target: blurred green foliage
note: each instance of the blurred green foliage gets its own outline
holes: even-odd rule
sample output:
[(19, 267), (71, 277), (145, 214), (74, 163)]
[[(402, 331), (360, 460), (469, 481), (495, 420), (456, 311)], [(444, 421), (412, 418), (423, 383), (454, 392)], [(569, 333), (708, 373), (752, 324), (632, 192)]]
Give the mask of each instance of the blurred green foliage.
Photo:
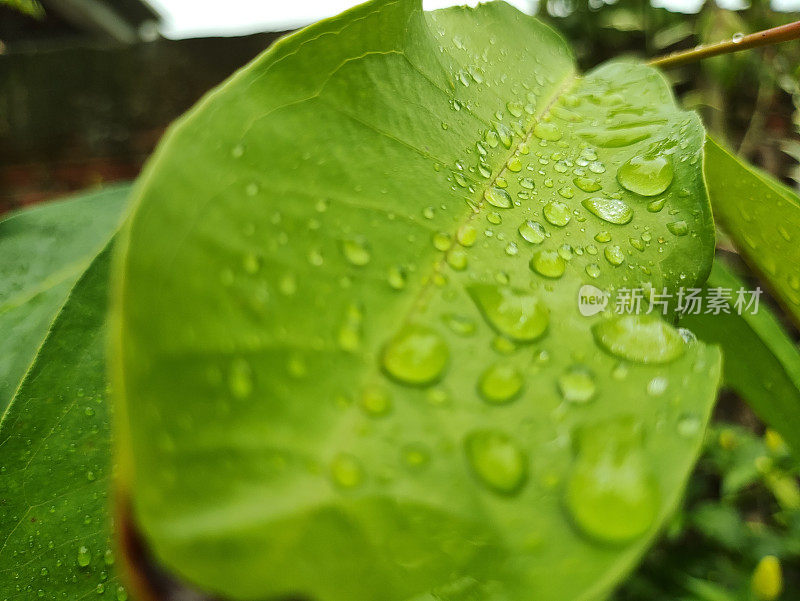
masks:
[(40, 19), (44, 17), (45, 13), (43, 8), (37, 0), (0, 0), (0, 5), (4, 5), (19, 12), (35, 18)]

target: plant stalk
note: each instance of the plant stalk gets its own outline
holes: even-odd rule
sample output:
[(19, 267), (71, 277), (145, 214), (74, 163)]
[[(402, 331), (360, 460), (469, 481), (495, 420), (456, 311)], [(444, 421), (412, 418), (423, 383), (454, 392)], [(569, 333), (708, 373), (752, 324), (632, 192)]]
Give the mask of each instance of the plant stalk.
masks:
[(791, 23), (724, 41), (670, 54), (650, 60), (648, 65), (667, 68), (680, 66), (718, 55), (731, 53), (753, 48), (794, 40), (800, 38), (800, 21)]

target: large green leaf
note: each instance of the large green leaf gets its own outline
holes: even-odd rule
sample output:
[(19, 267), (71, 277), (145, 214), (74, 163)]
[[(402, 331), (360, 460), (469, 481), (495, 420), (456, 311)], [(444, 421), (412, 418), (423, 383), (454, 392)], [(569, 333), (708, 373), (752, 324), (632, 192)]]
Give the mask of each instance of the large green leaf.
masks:
[(72, 287), (119, 224), (130, 186), (118, 186), (94, 193), (16, 213), (0, 222), (0, 416), (4, 413), (11, 398), (32, 362), (54, 318)]
[(159, 563), (193, 585), (232, 599), (305, 598), (318, 600), (493, 599), (585, 600), (599, 598), (631, 567), (675, 505), (698, 450), (720, 372), (718, 351), (684, 338), (656, 317), (581, 316), (577, 290), (588, 281), (610, 290), (647, 284), (659, 291), (703, 283), (710, 268), (714, 236), (701, 168), (704, 131), (695, 115), (677, 110), (665, 79), (655, 70), (635, 63), (613, 62), (579, 78), (570, 52), (554, 31), (502, 3), (423, 14), (419, 1), (374, 1), (283, 40), (202, 102), (169, 133), (139, 183), (137, 208), (121, 242), (115, 291), (113, 366), (119, 402), (121, 486), (132, 499), (133, 516)]
[(756, 313), (753, 307), (741, 311), (735, 306), (738, 289), (749, 290), (748, 285), (717, 260), (707, 283), (707, 288), (720, 288), (733, 291), (728, 306), (728, 312), (716, 314), (692, 314), (684, 317), (681, 324), (690, 329), (702, 340), (717, 344), (722, 348), (724, 356), (724, 383), (737, 392), (767, 424), (780, 433), (796, 452), (800, 452), (800, 353), (768, 306), (760, 302)]
[(800, 273), (797, 266), (800, 262), (800, 200), (795, 192), (768, 174), (742, 161), (718, 144), (709, 138), (706, 144), (705, 170), (715, 214), (748, 263), (762, 275), (797, 323), (800, 318)]
[(26, 378), (14, 397), (0, 429), (0, 599), (26, 601), (32, 599), (78, 599), (89, 596), (100, 599), (124, 599), (125, 593), (115, 573), (109, 518), (107, 493), (110, 487), (110, 430), (104, 362), (106, 300), (108, 289), (109, 250), (99, 255), (75, 286), (54, 323)]

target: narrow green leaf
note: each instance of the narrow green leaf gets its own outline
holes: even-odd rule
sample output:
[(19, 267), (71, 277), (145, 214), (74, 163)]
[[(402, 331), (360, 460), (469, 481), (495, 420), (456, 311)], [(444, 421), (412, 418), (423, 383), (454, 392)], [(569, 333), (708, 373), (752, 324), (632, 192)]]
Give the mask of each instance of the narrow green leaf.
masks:
[(800, 200), (796, 193), (770, 175), (744, 162), (709, 138), (706, 144), (705, 170), (710, 196), (716, 216), (750, 266), (759, 272), (797, 323), (800, 322), (800, 273), (797, 268), (800, 260)]
[(503, 3), (423, 13), (419, 1), (374, 1), (283, 40), (206, 99), (169, 133), (138, 187), (138, 206), (121, 242), (115, 295), (113, 371), (119, 397), (121, 483), (156, 561), (191, 584), (230, 599), (306, 598), (321, 601), (490, 598), (586, 601), (602, 597), (630, 569), (675, 506), (699, 448), (721, 369), (717, 350), (684, 338), (655, 316), (616, 318), (578, 313), (578, 291), (589, 282), (603, 290), (646, 285), (671, 291), (706, 280), (713, 253), (713, 228), (700, 166), (704, 133), (697, 116), (676, 109), (668, 84), (658, 72), (639, 64), (616, 61), (579, 78), (565, 43), (549, 28)]
[(13, 214), (0, 222), (0, 416), (4, 413), (12, 397), (32, 362), (50, 326), (72, 287), (97, 254), (106, 244), (119, 223), (130, 187), (126, 185), (115, 187), (63, 201), (51, 203)]
[(105, 249), (78, 281), (57, 317), (25, 380), (15, 395), (0, 428), (0, 598), (10, 601), (27, 601), (33, 599), (124, 599), (125, 595), (115, 571), (108, 511), (111, 468), (109, 409), (104, 365), (106, 300), (108, 291), (109, 251)]
[(768, 306), (760, 303), (757, 314), (745, 309), (740, 315), (734, 304), (737, 290), (749, 287), (721, 262), (716, 261), (706, 287), (728, 289), (734, 291), (728, 305), (730, 313), (686, 315), (680, 324), (691, 330), (702, 340), (719, 345), (724, 353), (724, 381), (748, 403), (764, 422), (782, 435), (785, 440), (796, 452), (800, 452), (800, 353)]

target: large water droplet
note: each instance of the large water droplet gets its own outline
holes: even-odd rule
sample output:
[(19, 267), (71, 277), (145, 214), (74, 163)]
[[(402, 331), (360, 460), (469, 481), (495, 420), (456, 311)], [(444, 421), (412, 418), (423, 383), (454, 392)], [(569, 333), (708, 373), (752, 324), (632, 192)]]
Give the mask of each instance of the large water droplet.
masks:
[(527, 292), (490, 285), (474, 285), (468, 288), (468, 292), (489, 324), (500, 334), (518, 342), (530, 342), (539, 338), (545, 333), (549, 324), (549, 311), (539, 298)]
[(349, 239), (342, 242), (342, 251), (347, 261), (353, 265), (358, 266), (366, 265), (370, 261), (371, 255), (368, 247), (364, 241), (360, 239)]
[(616, 246), (607, 246), (604, 250), (604, 255), (607, 261), (611, 264), (615, 266), (619, 266), (624, 262), (625, 258), (624, 253), (619, 246), (615, 245)]
[(617, 173), (617, 181), (626, 189), (642, 196), (655, 196), (665, 191), (672, 182), (674, 173), (672, 162), (668, 155), (658, 154), (646, 154), (633, 157), (620, 167)]
[(89, 549), (85, 546), (81, 546), (78, 550), (77, 555), (77, 562), (78, 566), (83, 567), (87, 567), (91, 562), (91, 553)]
[(512, 495), (518, 493), (526, 481), (528, 472), (526, 455), (512, 439), (502, 432), (487, 430), (472, 432), (465, 440), (465, 449), (469, 465), (481, 483), (496, 493), (504, 495)]
[(603, 220), (612, 223), (621, 225), (629, 223), (633, 216), (633, 212), (629, 205), (623, 201), (618, 199), (601, 197), (594, 197), (582, 200), (582, 205), (593, 214)]
[(597, 323), (592, 329), (593, 335), (598, 345), (609, 353), (620, 358), (641, 363), (668, 363), (681, 356), (685, 349), (685, 342), (678, 331), (654, 315), (623, 315)]
[(412, 324), (403, 327), (385, 347), (382, 354), (382, 364), (386, 373), (394, 379), (404, 384), (417, 386), (430, 384), (441, 376), (449, 360), (449, 349), (440, 335), (432, 329), (425, 326)]
[(578, 454), (565, 490), (565, 505), (575, 526), (586, 536), (599, 542), (610, 544), (624, 544), (647, 533), (654, 522), (659, 509), (660, 497), (657, 483), (648, 469), (646, 458), (642, 452), (638, 434), (629, 421), (605, 423), (579, 433), (578, 441)]
[(491, 404), (504, 404), (513, 400), (520, 392), (524, 383), (524, 379), (522, 373), (514, 365), (502, 362), (494, 364), (484, 371), (479, 380), (478, 388), (481, 395), (485, 401)]

